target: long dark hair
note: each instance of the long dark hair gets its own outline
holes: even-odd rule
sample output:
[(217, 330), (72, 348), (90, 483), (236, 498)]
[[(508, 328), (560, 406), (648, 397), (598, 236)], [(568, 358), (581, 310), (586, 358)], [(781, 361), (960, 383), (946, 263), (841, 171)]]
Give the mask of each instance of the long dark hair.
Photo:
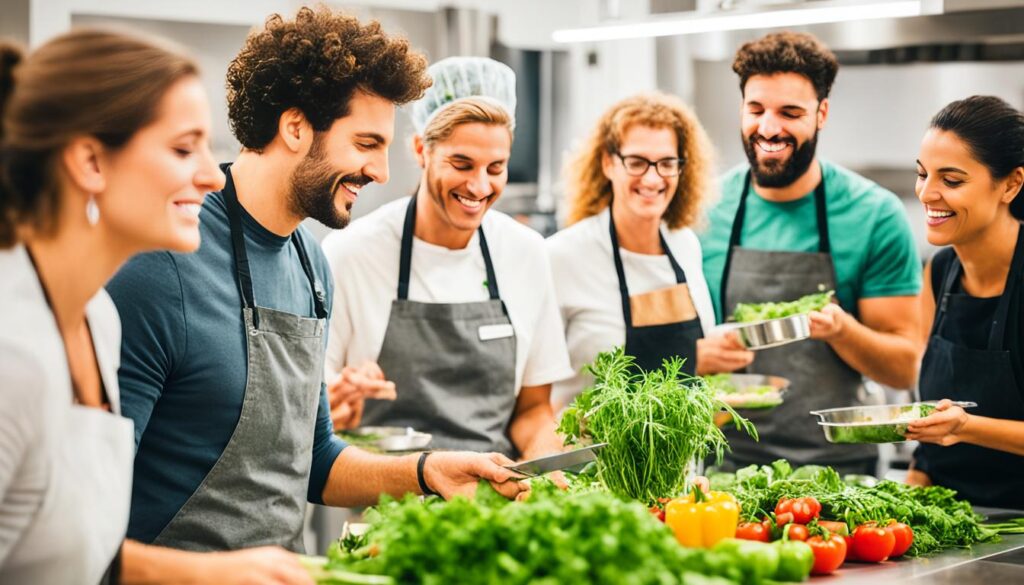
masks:
[(26, 57), (15, 45), (0, 42), (0, 238), (0, 249), (17, 244), (19, 226), (25, 225), (43, 234), (53, 231), (60, 206), (58, 167), (59, 152), (76, 136), (91, 135), (111, 149), (121, 148), (139, 130), (155, 120), (159, 103), (167, 90), (180, 79), (199, 72), (195, 62), (175, 49), (121, 33), (83, 29), (56, 37)]
[[(1015, 168), (1024, 167), (1024, 114), (1001, 99), (993, 96), (972, 96), (965, 99), (952, 102), (942, 109), (930, 122), (933, 128), (954, 133), (966, 143), (973, 157), (984, 165), (996, 180), (1005, 179)], [(1024, 221), (1024, 197), (1020, 190), (1010, 205), (1010, 212), (1017, 220)]]

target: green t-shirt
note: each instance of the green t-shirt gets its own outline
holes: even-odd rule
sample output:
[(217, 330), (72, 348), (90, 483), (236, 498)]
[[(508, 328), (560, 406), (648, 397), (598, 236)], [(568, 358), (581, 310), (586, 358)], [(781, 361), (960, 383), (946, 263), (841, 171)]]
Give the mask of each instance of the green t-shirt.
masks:
[[(873, 182), (837, 165), (820, 159), (825, 185), (831, 251), (838, 281), (837, 294), (840, 304), (846, 311), (856, 314), (857, 300), (864, 298), (916, 295), (921, 287), (921, 263), (903, 207), (897, 196)], [(815, 203), (812, 191), (800, 199), (782, 203), (770, 202), (758, 196), (752, 187), (747, 199), (747, 209), (739, 245), (749, 248), (768, 251), (818, 252), (818, 240)], [(729, 171), (722, 179), (722, 198), (710, 212), (708, 224), (699, 234), (703, 252), (703, 267), (719, 323), (724, 321), (720, 304), (720, 289), (730, 234), (748, 167), (744, 164)]]

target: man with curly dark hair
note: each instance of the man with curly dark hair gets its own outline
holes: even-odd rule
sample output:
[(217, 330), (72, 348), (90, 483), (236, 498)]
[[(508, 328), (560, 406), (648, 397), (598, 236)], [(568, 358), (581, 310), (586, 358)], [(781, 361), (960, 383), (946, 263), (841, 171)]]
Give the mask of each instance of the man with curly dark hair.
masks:
[(710, 214), (710, 228), (701, 236), (705, 273), (720, 322), (726, 320), (739, 302), (790, 301), (807, 294), (833, 290), (836, 302), (808, 315), (811, 340), (758, 352), (750, 371), (789, 377), (795, 392), (781, 407), (751, 417), (760, 432), (759, 444), (736, 432), (730, 432), (731, 464), (762, 464), (785, 457), (796, 465), (826, 464), (848, 473), (874, 473), (879, 451), (873, 446), (829, 445), (808, 411), (863, 403), (870, 399), (863, 383), (863, 376), (900, 389), (914, 385), (919, 349), (916, 297), (921, 286), (919, 258), (902, 205), (894, 194), (865, 178), (816, 156), (818, 133), (825, 125), (830, 107), (829, 95), (838, 70), (838, 60), (824, 44), (810, 34), (781, 32), (744, 44), (737, 53), (732, 67), (741, 80), (741, 138), (749, 164), (736, 167), (722, 179), (722, 199)]
[[(510, 498), (521, 490), (501, 455), (449, 452), (388, 458), (350, 447), (334, 436), (323, 376), (326, 324), (331, 311), (333, 281), (328, 264), (313, 235), (299, 224), (309, 216), (333, 228), (343, 228), (361, 188), (369, 182), (385, 183), (388, 178), (387, 149), (393, 138), (395, 107), (421, 96), (430, 83), (426, 59), (405, 40), (385, 34), (377, 22), (366, 23), (324, 7), (301, 9), (293, 20), (271, 15), (264, 27), (251, 33), (229, 68), (227, 82), (230, 125), (244, 148), (233, 164), (225, 165), (226, 187), (207, 196), (200, 214), (202, 245), (194, 255), (161, 253), (142, 256), (124, 266), (108, 287), (120, 311), (124, 336), (120, 374), (125, 414), (135, 420), (137, 448), (129, 536), (142, 542), (193, 550), (225, 550), (270, 544), (301, 552), (306, 501), (337, 506), (374, 504), (380, 494), (437, 493), (445, 497), (473, 492), (479, 479), (490, 480)], [(381, 384), (381, 397), (395, 391)]]

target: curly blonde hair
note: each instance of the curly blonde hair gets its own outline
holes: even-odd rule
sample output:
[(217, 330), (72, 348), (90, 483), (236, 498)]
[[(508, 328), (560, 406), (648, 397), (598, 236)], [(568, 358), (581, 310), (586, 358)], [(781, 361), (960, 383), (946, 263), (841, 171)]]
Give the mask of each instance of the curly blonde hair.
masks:
[(625, 133), (631, 128), (638, 125), (656, 128), (669, 128), (676, 134), (679, 158), (686, 160), (675, 193), (664, 215), (664, 219), (671, 230), (694, 225), (699, 221), (703, 205), (709, 200), (713, 186), (713, 150), (706, 134), (693, 112), (679, 98), (658, 92), (633, 96), (617, 102), (603, 114), (593, 132), (569, 165), (568, 173), (569, 211), (566, 221), (569, 225), (598, 214), (610, 205), (613, 194), (611, 181), (605, 176), (602, 165), (603, 156), (618, 152)]

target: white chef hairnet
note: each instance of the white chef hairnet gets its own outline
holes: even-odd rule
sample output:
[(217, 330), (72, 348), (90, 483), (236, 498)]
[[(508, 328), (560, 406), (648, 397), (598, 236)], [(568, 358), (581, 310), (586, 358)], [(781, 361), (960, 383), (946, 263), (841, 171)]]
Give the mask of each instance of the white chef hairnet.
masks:
[(433, 80), (433, 85), (428, 89), (423, 97), (412, 104), (411, 115), (417, 133), (422, 134), (432, 118), (440, 111), (458, 100), (469, 98), (484, 98), (500, 106), (507, 111), (514, 124), (516, 103), (515, 74), (508, 66), (492, 59), (483, 57), (449, 57), (429, 66), (428, 72)]

